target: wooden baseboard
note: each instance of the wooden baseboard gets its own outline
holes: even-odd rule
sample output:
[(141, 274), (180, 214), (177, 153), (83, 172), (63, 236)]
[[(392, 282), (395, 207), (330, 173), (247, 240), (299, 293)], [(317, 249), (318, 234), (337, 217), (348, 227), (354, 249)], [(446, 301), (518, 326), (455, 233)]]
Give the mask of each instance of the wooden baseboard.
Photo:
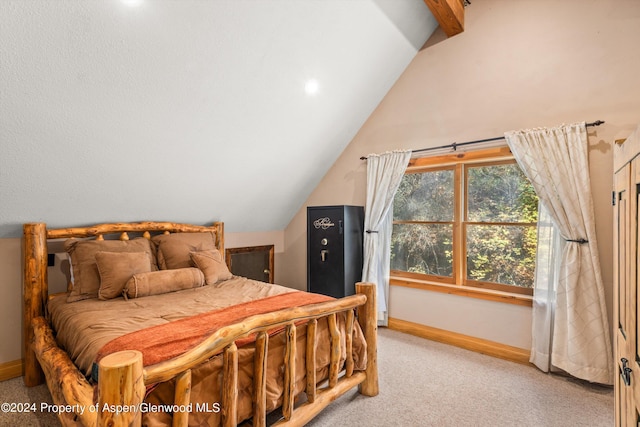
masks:
[(388, 318), (388, 328), (390, 329), (435, 341), (455, 346), (476, 352), (503, 359), (518, 363), (529, 365), (530, 351), (523, 349), (487, 340), (444, 330), (394, 318)]
[(0, 381), (3, 381), (18, 377), (23, 375), (23, 362), (20, 358), (19, 360), (15, 360), (10, 362), (0, 363)]

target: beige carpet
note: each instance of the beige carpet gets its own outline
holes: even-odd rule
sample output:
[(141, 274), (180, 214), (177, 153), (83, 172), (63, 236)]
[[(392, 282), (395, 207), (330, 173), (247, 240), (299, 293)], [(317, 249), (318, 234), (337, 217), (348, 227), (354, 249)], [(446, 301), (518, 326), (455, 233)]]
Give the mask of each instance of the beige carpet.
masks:
[[(385, 329), (379, 329), (380, 396), (372, 398), (364, 397), (353, 391), (339, 399), (308, 425), (315, 427), (355, 426), (479, 426), (502, 427), (529, 426), (533, 427), (554, 426), (560, 427), (571, 426), (613, 426), (613, 388), (587, 384), (570, 378), (543, 374), (536, 369)], [(23, 388), (21, 377), (0, 383), (0, 401), (12, 403), (34, 402), (39, 409), (42, 402), (52, 402), (46, 386)], [(0, 426), (59, 426), (55, 414), (38, 411), (34, 413), (0, 413)]]
[[(371, 399), (351, 392), (335, 402), (331, 410), (320, 415), (308, 426), (319, 427), (348, 426), (464, 426), (521, 427), (614, 426), (613, 388), (590, 384), (560, 376), (544, 374), (535, 368), (510, 362), (389, 330), (379, 329), (380, 395)], [(359, 417), (366, 421), (360, 425)]]

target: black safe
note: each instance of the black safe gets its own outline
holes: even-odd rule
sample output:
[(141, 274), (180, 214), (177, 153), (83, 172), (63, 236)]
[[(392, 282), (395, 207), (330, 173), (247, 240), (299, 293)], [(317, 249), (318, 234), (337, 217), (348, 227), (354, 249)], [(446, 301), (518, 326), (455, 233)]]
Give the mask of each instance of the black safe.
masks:
[(363, 243), (364, 207), (358, 206), (338, 205), (340, 206), (316, 206), (307, 208), (307, 288), (309, 292), (319, 293), (338, 298), (355, 294), (355, 283), (361, 281), (363, 258)]

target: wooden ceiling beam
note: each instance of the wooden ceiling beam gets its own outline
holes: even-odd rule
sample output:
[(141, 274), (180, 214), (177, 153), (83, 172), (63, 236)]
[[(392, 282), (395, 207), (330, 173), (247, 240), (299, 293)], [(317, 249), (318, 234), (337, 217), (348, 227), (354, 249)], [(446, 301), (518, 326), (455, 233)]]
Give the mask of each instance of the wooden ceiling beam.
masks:
[(451, 37), (464, 31), (464, 9), (463, 0), (424, 0), (424, 1), (438, 22), (440, 26), (448, 37)]

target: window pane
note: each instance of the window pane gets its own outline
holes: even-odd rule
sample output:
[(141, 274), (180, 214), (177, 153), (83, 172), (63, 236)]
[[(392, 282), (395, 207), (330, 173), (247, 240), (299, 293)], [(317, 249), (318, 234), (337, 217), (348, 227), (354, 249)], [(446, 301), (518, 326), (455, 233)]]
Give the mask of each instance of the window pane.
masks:
[(509, 164), (467, 167), (467, 186), (468, 208), (467, 220), (473, 222), (537, 222), (538, 199), (532, 186), (517, 164)]
[(452, 277), (452, 245), (453, 227), (449, 224), (394, 224), (391, 248), (391, 269), (416, 273)]
[(535, 265), (535, 257), (537, 238), (535, 226), (491, 226), (467, 225), (467, 279), (488, 282), (531, 288), (533, 286)]
[(452, 221), (454, 217), (454, 175), (453, 170), (441, 170), (429, 172), (405, 174), (394, 199), (394, 220), (445, 221)]

